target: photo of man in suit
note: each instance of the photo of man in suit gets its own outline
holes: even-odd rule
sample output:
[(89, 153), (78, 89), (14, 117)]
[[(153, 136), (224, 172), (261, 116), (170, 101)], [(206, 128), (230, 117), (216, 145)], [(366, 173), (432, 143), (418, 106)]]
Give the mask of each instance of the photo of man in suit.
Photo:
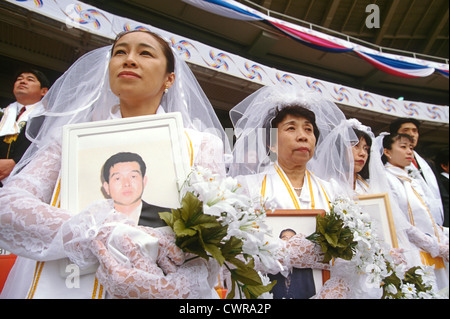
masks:
[(153, 227), (160, 227), (167, 226), (165, 222), (159, 217), (159, 212), (163, 212), (170, 211), (170, 208), (159, 207), (145, 202), (142, 198), (143, 191), (148, 181), (146, 174), (146, 165), (141, 156), (135, 153), (127, 152), (120, 152), (107, 159), (102, 168), (103, 186), (104, 193), (114, 200), (114, 207), (116, 211), (124, 214), (130, 217), (130, 219), (135, 220), (139, 225)]

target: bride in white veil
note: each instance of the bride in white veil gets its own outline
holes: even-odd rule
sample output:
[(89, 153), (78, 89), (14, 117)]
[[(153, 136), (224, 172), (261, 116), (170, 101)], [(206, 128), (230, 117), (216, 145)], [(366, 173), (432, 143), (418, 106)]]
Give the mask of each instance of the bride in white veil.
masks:
[[(110, 227), (92, 238), (76, 239), (90, 229), (99, 230), (104, 222), (127, 223), (124, 216), (111, 216), (109, 211), (85, 211), (79, 214), (61, 209), (52, 204), (54, 192), (58, 185), (61, 163), (61, 139), (62, 127), (67, 124), (119, 118), (128, 114), (136, 116), (172, 112), (181, 112), (185, 129), (193, 144), (193, 163), (208, 167), (218, 173), (225, 174), (224, 156), (230, 149), (223, 129), (212, 107), (192, 73), (184, 61), (174, 56), (169, 45), (157, 35), (146, 31), (132, 31), (119, 35), (114, 45), (93, 50), (76, 61), (66, 73), (57, 80), (43, 101), (44, 111), (30, 120), (26, 134), (33, 143), (8, 179), (0, 195), (0, 246), (19, 256), (17, 265), (13, 268), (1, 297), (24, 298), (28, 292), (32, 275), (22, 273), (31, 269), (19, 258), (26, 257), (33, 261), (50, 261), (68, 257), (85, 263), (83, 268), (97, 263), (98, 250), (90, 244), (94, 238), (105, 240), (114, 227)], [(158, 237), (162, 246), (158, 260), (160, 267), (182, 261), (181, 253), (170, 239), (156, 231), (151, 234)], [(175, 285), (169, 295), (187, 297), (200, 296), (194, 287), (190, 293), (185, 292), (197, 279), (185, 275), (170, 278)], [(119, 66), (129, 71), (128, 76), (139, 75), (138, 83), (146, 81), (140, 92), (136, 85), (128, 86), (115, 77), (111, 61), (120, 61)], [(146, 94), (147, 106), (139, 109), (127, 108), (139, 99), (138, 94)], [(160, 71), (144, 75), (145, 67), (151, 63)], [(155, 270), (150, 279), (159, 283), (164, 274)], [(70, 245), (76, 241), (76, 249)], [(153, 295), (158, 297), (159, 290)], [(146, 42), (146, 46), (138, 45)]]
[[(233, 152), (233, 162), (230, 167), (230, 174), (237, 178), (251, 197), (263, 197), (266, 204), (275, 209), (323, 209), (329, 212), (330, 204), (340, 189), (334, 189), (328, 181), (331, 177), (344, 183), (348, 181), (349, 171), (344, 157), (351, 153), (343, 153), (338, 150), (350, 150), (351, 143), (357, 141), (356, 136), (351, 128), (342, 126), (339, 132), (339, 138), (332, 143), (324, 144), (329, 140), (329, 136), (346, 118), (335, 104), (324, 99), (317, 93), (292, 86), (271, 86), (262, 88), (241, 102), (229, 112), (235, 129), (237, 139)], [(318, 292), (310, 284), (310, 269), (329, 269), (329, 265), (325, 265), (319, 261), (321, 252), (312, 243), (304, 238), (311, 234), (297, 234), (286, 243), (290, 261), (283, 265), (290, 271), (295, 268), (298, 280), (296, 298), (345, 298), (348, 293), (348, 285), (340, 278), (333, 275)], [(320, 164), (320, 159), (327, 159), (327, 167)]]

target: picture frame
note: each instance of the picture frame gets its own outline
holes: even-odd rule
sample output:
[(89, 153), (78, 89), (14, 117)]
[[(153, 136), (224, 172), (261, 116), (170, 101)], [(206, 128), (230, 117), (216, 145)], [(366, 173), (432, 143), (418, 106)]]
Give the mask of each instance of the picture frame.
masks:
[(133, 152), (139, 154), (146, 164), (148, 181), (143, 193), (142, 199), (154, 205), (171, 208), (178, 208), (180, 204), (178, 192), (190, 171), (190, 166), (181, 114), (180, 112), (162, 114), (66, 125), (63, 130), (61, 185), (61, 207), (75, 212), (79, 212), (90, 204), (98, 200), (105, 199), (105, 195), (102, 186), (101, 172), (104, 163), (110, 156), (119, 152)]
[[(316, 231), (316, 216), (319, 214), (323, 216), (325, 215), (325, 210), (321, 209), (279, 209), (266, 213), (267, 219), (267, 224), (271, 227), (273, 236), (279, 236), (281, 232), (286, 229), (293, 229), (297, 234), (302, 233), (307, 237)], [(318, 293), (324, 284), (330, 277), (330, 272), (326, 270), (313, 269), (313, 274), (316, 293)]]
[(370, 215), (373, 221), (372, 226), (378, 236), (378, 238), (382, 240), (387, 244), (389, 248), (398, 248), (398, 243), (395, 226), (390, 203), (388, 193), (377, 193), (379, 194), (359, 195), (356, 200), (355, 200), (362, 209), (362, 211)]

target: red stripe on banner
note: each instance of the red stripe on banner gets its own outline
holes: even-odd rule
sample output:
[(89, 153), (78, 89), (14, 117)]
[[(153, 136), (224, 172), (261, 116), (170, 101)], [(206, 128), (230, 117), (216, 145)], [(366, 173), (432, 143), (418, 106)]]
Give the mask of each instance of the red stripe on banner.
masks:
[(351, 49), (339, 45), (327, 40), (302, 32), (278, 23), (272, 22), (274, 21), (269, 21), (270, 23), (294, 37), (299, 38), (304, 41), (316, 45), (332, 49), (345, 50), (346, 50), (350, 51)]
[(378, 62), (378, 61), (367, 56), (366, 55), (356, 51), (353, 51), (356, 53), (361, 57), (374, 66), (382, 71), (392, 75), (407, 78), (417, 78), (421, 76), (412, 75), (404, 72), (401, 72), (396, 69), (394, 69), (382, 63)]

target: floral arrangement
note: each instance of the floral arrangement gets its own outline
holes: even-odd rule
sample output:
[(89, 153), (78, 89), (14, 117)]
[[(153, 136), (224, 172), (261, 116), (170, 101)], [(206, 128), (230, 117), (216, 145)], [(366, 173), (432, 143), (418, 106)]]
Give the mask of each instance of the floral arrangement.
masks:
[(160, 213), (160, 217), (172, 228), (176, 237), (176, 244), (185, 251), (205, 259), (214, 258), (221, 266), (225, 266), (231, 274), (232, 288), (226, 298), (235, 298), (237, 286), (240, 299), (244, 296), (248, 299), (258, 298), (269, 292), (275, 283), (270, 281), (268, 277), (255, 270), (255, 260), (264, 267), (273, 268), (274, 265), (281, 268), (275, 253), (279, 251), (277, 241), (269, 242), (266, 237), (270, 232), (265, 222), (266, 215), (264, 205), (259, 199), (254, 201), (244, 194), (242, 189), (236, 180), (230, 177), (224, 178), (212, 173), (207, 169), (197, 167), (190, 174), (180, 190), (181, 202), (181, 208), (168, 212)]
[(378, 288), (383, 287), (383, 298), (437, 298), (438, 296), (432, 292), (433, 278), (429, 269), (414, 267), (407, 269), (404, 264), (397, 265), (391, 262), (391, 257), (389, 253), (385, 253), (385, 248), (378, 238), (372, 226), (370, 215), (364, 213), (357, 203), (347, 198), (337, 198), (331, 205), (330, 212), (323, 216), (318, 215), (316, 221), (316, 232), (309, 236), (308, 239), (320, 245), (322, 250), (325, 254), (323, 262), (328, 262), (334, 258), (340, 258), (349, 261), (355, 273), (366, 275), (365, 283), (367, 287)]
[(435, 283), (432, 267), (413, 267), (408, 269), (403, 265), (394, 265), (387, 263), (388, 270), (390, 271), (390, 275), (384, 278), (383, 293), (383, 299), (435, 299), (440, 297), (437, 293), (433, 292), (433, 286)]

